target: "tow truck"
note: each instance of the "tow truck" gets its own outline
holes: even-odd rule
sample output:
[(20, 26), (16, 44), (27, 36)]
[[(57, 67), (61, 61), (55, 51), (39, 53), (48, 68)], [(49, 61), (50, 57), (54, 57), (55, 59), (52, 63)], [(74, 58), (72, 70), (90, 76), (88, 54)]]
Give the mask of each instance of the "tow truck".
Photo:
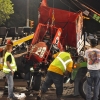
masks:
[[(73, 70), (71, 80), (74, 80), (75, 90), (74, 92), (77, 92), (74, 94), (79, 94), (84, 98), (85, 98), (86, 92), (86, 83), (87, 85), (86, 80), (86, 75), (85, 77), (87, 70), (87, 66), (86, 62), (81, 62), (79, 66), (78, 64), (79, 68), (78, 66), (77, 68)], [(82, 11), (83, 15), (84, 15), (90, 19), (92, 19), (98, 22), (99, 24), (100, 22), (100, 14), (91, 8), (82, 3), (78, 0), (69, 0)], [(83, 33), (85, 38), (86, 38), (85, 33), (86, 31)]]
[(70, 0), (71, 2), (81, 10), (83, 14), (91, 19), (93, 19), (99, 23), (100, 23), (100, 14), (91, 8), (86, 5), (82, 3), (78, 0)]

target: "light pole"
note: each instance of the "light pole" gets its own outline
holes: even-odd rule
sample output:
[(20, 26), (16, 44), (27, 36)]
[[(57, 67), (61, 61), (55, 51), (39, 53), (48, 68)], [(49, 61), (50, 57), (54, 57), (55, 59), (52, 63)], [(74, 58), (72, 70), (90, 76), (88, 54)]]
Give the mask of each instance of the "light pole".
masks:
[(27, 0), (27, 19), (26, 26), (29, 27), (29, 0)]

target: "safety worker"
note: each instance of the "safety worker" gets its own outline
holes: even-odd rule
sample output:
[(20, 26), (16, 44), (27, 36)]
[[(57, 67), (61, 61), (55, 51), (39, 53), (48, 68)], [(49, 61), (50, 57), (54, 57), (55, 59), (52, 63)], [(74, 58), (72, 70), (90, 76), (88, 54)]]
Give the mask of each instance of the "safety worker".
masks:
[(13, 46), (11, 44), (7, 44), (6, 47), (6, 52), (4, 56), (4, 60), (3, 71), (5, 74), (7, 80), (8, 86), (8, 95), (7, 100), (16, 100), (18, 99), (14, 96), (13, 91), (13, 87), (14, 83), (13, 80), (14, 72), (17, 71), (17, 68), (15, 60), (12, 54), (11, 54)]
[[(4, 76), (5, 80), (5, 92), (6, 94), (6, 90), (8, 89), (8, 86), (6, 78)], [(13, 46), (13, 43), (11, 39), (8, 39), (6, 43), (7, 45), (10, 44)], [(3, 51), (3, 57), (6, 52), (6, 47)]]
[[(97, 40), (95, 39), (90, 39), (90, 42), (91, 48), (87, 49), (85, 52), (85, 57), (84, 55), (86, 62), (87, 60), (87, 71), (86, 75), (87, 81), (87, 86), (86, 90), (87, 88), (86, 95), (86, 100), (91, 100), (93, 94), (93, 99), (94, 100), (98, 100), (99, 93), (100, 87), (100, 49), (98, 49), (96, 48), (97, 44)], [(92, 95), (92, 87), (94, 87), (93, 93)]]
[(42, 86), (40, 91), (37, 97), (37, 100), (41, 100), (41, 99), (43, 95), (54, 82), (56, 89), (57, 100), (62, 100), (61, 97), (62, 99), (63, 87), (63, 79), (64, 75), (69, 75), (69, 74), (72, 70), (73, 62), (71, 56), (68, 52), (62, 52), (64, 51), (60, 52), (54, 55), (54, 57), (56, 57), (51, 63), (48, 69), (47, 75), (45, 81)]

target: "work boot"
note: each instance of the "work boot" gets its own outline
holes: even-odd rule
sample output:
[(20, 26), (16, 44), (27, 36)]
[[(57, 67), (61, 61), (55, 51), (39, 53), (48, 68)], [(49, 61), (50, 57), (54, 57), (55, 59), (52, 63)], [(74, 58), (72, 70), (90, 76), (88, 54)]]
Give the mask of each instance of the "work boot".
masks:
[(37, 100), (41, 100), (41, 97), (39, 96), (37, 96)]
[(62, 98), (57, 98), (57, 100), (65, 100)]
[(57, 100), (64, 100), (62, 97), (62, 95), (57, 95)]
[(37, 95), (37, 100), (41, 100), (42, 94), (40, 89), (38, 96)]
[[(39, 97), (41, 96), (37, 96), (37, 100), (47, 100), (45, 96)], [(58, 99), (57, 98), (57, 100), (58, 100)]]
[(7, 98), (7, 100), (12, 100), (12, 98)]
[(28, 90), (30, 86), (30, 82), (27, 82), (26, 90), (27, 88)]
[(17, 97), (13, 97), (12, 100), (18, 100), (18, 98)]
[(14, 98), (7, 98), (7, 100), (18, 100), (18, 98), (16, 97), (12, 97)]

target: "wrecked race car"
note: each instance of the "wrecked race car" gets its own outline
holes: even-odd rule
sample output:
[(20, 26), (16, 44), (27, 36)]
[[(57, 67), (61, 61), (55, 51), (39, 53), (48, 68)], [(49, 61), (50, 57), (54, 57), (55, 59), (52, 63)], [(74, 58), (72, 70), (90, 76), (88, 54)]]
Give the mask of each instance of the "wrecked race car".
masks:
[[(58, 9), (54, 8), (51, 8), (47, 6), (46, 1), (47, 0), (43, 0), (39, 8), (39, 12), (40, 16), (39, 17), (39, 21), (38, 25), (34, 34), (34, 37), (31, 44), (30, 45), (28, 49), (28, 53), (25, 55), (24, 56), (24, 63), (28, 69), (27, 72), (30, 68), (31, 74), (31, 76), (29, 84), (29, 88), (33, 89), (34, 90), (38, 90), (40, 89), (41, 81), (41, 76), (46, 74), (47, 70), (48, 67), (52, 60), (52, 55), (56, 52), (64, 50), (65, 47), (70, 47), (69, 50), (72, 54), (73, 60), (74, 58), (77, 63), (77, 61), (81, 62), (83, 61), (83, 57), (80, 56), (81, 49), (83, 48), (84, 44), (84, 42), (82, 32), (82, 16), (81, 12), (79, 13), (75, 13)], [(62, 14), (62, 17), (61, 17), (57, 15)]]
[[(83, 20), (81, 12), (76, 13), (59, 9), (47, 7), (46, 0), (42, 0), (42, 2), (39, 8), (39, 14), (40, 14), (39, 18), (39, 22), (35, 31), (33, 39), (31, 43), (28, 48), (27, 53), (21, 56), (22, 57), (17, 57), (16, 59), (18, 70), (15, 74), (15, 78), (17, 78), (17, 77), (20, 72), (20, 75), (24, 73), (26, 75), (28, 72), (29, 74), (29, 90), (39, 90), (42, 83), (41, 82), (41, 76), (45, 76), (47, 71), (47, 69), (52, 60), (52, 55), (57, 52), (60, 51), (64, 50), (65, 47), (69, 47), (70, 48), (66, 48), (72, 53), (72, 58), (75, 59), (75, 63), (76, 62), (81, 58), (79, 62), (84, 60), (83, 59), (80, 55), (82, 49), (84, 45), (84, 39), (82, 33), (83, 22), (81, 21)], [(76, 76), (78, 75), (74, 69), (72, 75), (73, 76), (72, 79), (74, 81)], [(79, 69), (77, 69), (77, 72), (79, 72)]]
[(63, 50), (63, 47), (60, 41), (61, 36), (62, 32), (62, 29), (60, 28), (55, 27), (51, 28), (51, 26), (47, 24), (48, 25), (46, 25), (39, 23), (36, 30), (34, 35), (34, 39), (33, 39), (31, 44), (28, 48), (28, 50), (26, 54), (22, 56), (21, 60), (19, 65), (18, 66), (19, 60), (19, 58), (16, 58), (16, 60), (18, 68), (18, 72), (20, 72), (22, 73), (22, 71), (20, 70), (24, 69), (23, 71), (23, 73), (27, 74), (27, 73), (31, 74), (31, 77), (27, 80), (29, 80), (29, 88), (34, 90), (38, 90), (40, 89), (41, 81), (41, 76), (46, 74), (47, 70), (48, 67), (52, 60), (52, 55), (57, 52)]

